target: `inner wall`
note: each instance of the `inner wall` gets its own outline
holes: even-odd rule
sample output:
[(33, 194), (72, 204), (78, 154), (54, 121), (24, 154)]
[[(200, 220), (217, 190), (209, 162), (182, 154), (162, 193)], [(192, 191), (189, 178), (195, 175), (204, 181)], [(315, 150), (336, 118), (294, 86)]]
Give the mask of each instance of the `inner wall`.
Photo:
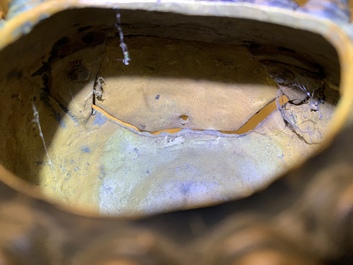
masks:
[[(82, 207), (104, 214), (118, 215), (144, 214), (210, 204), (246, 196), (265, 186), (274, 178), (315, 151), (323, 139), (338, 99), (339, 65), (336, 52), (332, 46), (319, 35), (268, 23), (230, 18), (189, 16), (167, 13), (121, 10), (122, 27), (131, 60), (129, 65), (125, 65), (116, 26), (116, 11), (103, 9), (81, 9), (63, 11), (40, 23), (30, 33), (0, 52), (0, 59), (6, 67), (0, 74), (3, 109), (0, 119), (0, 128), (5, 132), (0, 143), (0, 162), (19, 177), (39, 186), (47, 196), (64, 203)], [(324, 87), (324, 96), (309, 98), (305, 104), (291, 104), (273, 112), (253, 130), (241, 135), (234, 133), (260, 110), (281, 96), (297, 99), (300, 95), (297, 84), (309, 87)], [(152, 134), (152, 131), (175, 129), (179, 132)], [(38, 119), (44, 138), (39, 136)], [(318, 104), (318, 110), (313, 110), (313, 105)], [(92, 116), (92, 103), (95, 107)]]

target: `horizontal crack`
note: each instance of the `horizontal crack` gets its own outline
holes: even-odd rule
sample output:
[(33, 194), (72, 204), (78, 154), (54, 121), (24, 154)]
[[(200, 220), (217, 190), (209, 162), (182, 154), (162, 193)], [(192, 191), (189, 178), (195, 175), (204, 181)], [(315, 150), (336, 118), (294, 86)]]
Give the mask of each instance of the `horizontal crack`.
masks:
[[(252, 130), (260, 123), (268, 117), (271, 113), (277, 109), (276, 98), (261, 109), (254, 115), (240, 128), (236, 130), (232, 131), (228, 131), (216, 130), (222, 133), (227, 134), (244, 134)], [(158, 135), (165, 132), (172, 134), (176, 133), (182, 130), (182, 128), (171, 128), (162, 130), (154, 131), (146, 131), (142, 130), (131, 124), (123, 121), (118, 118), (113, 116), (106, 111), (100, 107), (92, 103), (92, 109), (100, 113), (119, 124), (134, 130), (138, 132), (145, 132), (149, 133), (153, 135)], [(285, 104), (288, 100), (287, 96), (283, 96), (278, 99), (278, 101), (281, 105)], [(201, 131), (208, 129), (192, 129), (190, 130)]]

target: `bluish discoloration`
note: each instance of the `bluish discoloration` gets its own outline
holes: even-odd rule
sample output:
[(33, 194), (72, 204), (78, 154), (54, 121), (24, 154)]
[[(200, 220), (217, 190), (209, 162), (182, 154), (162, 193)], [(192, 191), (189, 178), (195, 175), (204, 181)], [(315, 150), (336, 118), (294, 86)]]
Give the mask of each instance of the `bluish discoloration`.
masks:
[(82, 169), (78, 166), (75, 166), (74, 169), (75, 173), (76, 172), (80, 170)]
[[(29, 11), (42, 3), (46, 1), (47, 0), (12, 0), (9, 4), (9, 9), (5, 17), (6, 21), (12, 19), (18, 15), (24, 12)], [(37, 23), (50, 17), (50, 13), (41, 13), (36, 20), (37, 21), (27, 22), (23, 24), (13, 32), (14, 37), (15, 36), (20, 36), (29, 33)], [(5, 25), (5, 20), (0, 20), (0, 28)]]
[(298, 8), (298, 7), (297, 3), (291, 0), (222, 0), (222, 2), (226, 2), (243, 3), (248, 3), (262, 5), (277, 7), (292, 9), (294, 9)]
[(3, 21), (1, 18), (0, 23), (0, 29), (4, 26), (5, 26), (6, 23), (4, 19)]
[(352, 41), (353, 39), (353, 26), (351, 22), (350, 24), (346, 24), (341, 27), (346, 32)]
[(100, 168), (100, 174), (98, 175), (98, 179), (102, 180), (102, 178), (103, 180), (106, 174), (104, 165), (101, 165)]
[(32, 30), (33, 26), (34, 25), (30, 22), (25, 22), (27, 23), (22, 24), (20, 27), (16, 28), (17, 29), (13, 31), (13, 34), (16, 38), (16, 36), (20, 36), (26, 34), (27, 34)]
[(106, 123), (107, 120), (105, 116), (98, 112), (96, 115), (94, 120), (93, 125), (97, 125), (100, 126)]
[(30, 10), (45, 1), (46, 0), (11, 0), (9, 4), (9, 10), (7, 15), (7, 19), (13, 18), (14, 17), (23, 12)]
[(190, 183), (182, 183), (179, 188), (182, 194), (186, 195), (186, 194), (190, 193), (191, 187), (192, 189), (193, 183), (191, 182), (192, 183), (188, 182)]
[(90, 151), (90, 147), (86, 146), (82, 146), (84, 147), (81, 147), (81, 151), (85, 153), (90, 153), (91, 149)]
[(299, 11), (305, 12), (314, 15), (333, 20), (337, 22), (346, 23), (350, 21), (350, 17), (351, 15), (349, 7), (348, 2), (347, 0), (310, 0), (306, 3), (304, 7), (300, 8)]
[(66, 128), (66, 125), (62, 119), (60, 119), (59, 122), (60, 127), (64, 129)]

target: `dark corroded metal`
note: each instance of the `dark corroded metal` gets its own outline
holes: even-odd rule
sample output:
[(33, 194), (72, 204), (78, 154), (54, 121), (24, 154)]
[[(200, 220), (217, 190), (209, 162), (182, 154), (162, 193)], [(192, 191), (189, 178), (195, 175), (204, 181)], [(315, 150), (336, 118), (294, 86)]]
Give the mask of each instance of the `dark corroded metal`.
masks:
[[(331, 146), (318, 155), (310, 159), (303, 165), (280, 179), (264, 190), (248, 198), (211, 207), (162, 214), (137, 220), (106, 218), (90, 218), (76, 215), (59, 209), (49, 203), (17, 191), (0, 181), (0, 265), (25, 264), (31, 265), (58, 264), (80, 265), (117, 264), (225, 264), (349, 264), (353, 263), (353, 132), (353, 126), (349, 125), (337, 135)], [(346, 1), (317, 1), (311, 0), (302, 10), (311, 12), (315, 6), (315, 13), (334, 20), (345, 21), (349, 19), (348, 5)], [(293, 1), (251, 1), (264, 3), (283, 4), (291, 8)]]

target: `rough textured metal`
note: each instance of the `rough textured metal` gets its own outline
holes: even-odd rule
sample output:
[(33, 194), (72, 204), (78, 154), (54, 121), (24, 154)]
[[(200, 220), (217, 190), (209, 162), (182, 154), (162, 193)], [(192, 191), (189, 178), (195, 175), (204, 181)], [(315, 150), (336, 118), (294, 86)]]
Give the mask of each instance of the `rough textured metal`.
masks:
[[(210, 207), (166, 213), (137, 219), (121, 218), (106, 218), (91, 216), (80, 209), (63, 208), (47, 201), (37, 194), (37, 190), (24, 184), (4, 167), (0, 169), (0, 264), (191, 264), (351, 264), (353, 241), (352, 227), (353, 185), (353, 170), (351, 164), (353, 146), (352, 135), (352, 118), (348, 118), (344, 128), (336, 135), (332, 131), (328, 139), (335, 138), (332, 142), (325, 142), (329, 147), (322, 147), (321, 152), (273, 183), (266, 189), (246, 198)], [(343, 59), (342, 52), (351, 57), (351, 50), (337, 41), (334, 46), (340, 51), (342, 72), (341, 91), (343, 98), (335, 117), (339, 121), (352, 114), (344, 110), (350, 109), (349, 94), (346, 87), (350, 80), (348, 60)], [(79, 62), (73, 65), (67, 76), (75, 84), (91, 80), (90, 69), (86, 64)], [(326, 1), (331, 5), (324, 5), (325, 11), (321, 15), (343, 24), (346, 20), (335, 12), (341, 7), (343, 14), (348, 13), (347, 2)], [(258, 4), (281, 5), (286, 3), (291, 7), (291, 1), (254, 1)], [(24, 74), (14, 70), (9, 77), (14, 82)], [(21, 100), (21, 94), (13, 94), (15, 100)], [(4, 151), (11, 150), (12, 146), (6, 145)], [(74, 121), (78, 117), (74, 115), (69, 117)], [(26, 118), (30, 121), (33, 113)], [(325, 12), (329, 9), (333, 12)]]
[[(129, 260), (138, 264), (218, 264), (231, 264), (265, 259), (274, 262), (293, 262), (293, 264), (351, 264), (352, 254), (352, 235), (351, 231), (352, 215), (352, 189), (353, 185), (351, 161), (352, 154), (351, 127), (347, 127), (336, 138), (330, 147), (321, 154), (309, 160), (300, 168), (288, 174), (273, 184), (267, 189), (249, 198), (212, 207), (171, 213), (138, 220), (120, 220), (83, 217), (63, 211), (48, 203), (16, 191), (2, 182), (1, 187), (0, 221), (1, 227), (0, 242), (2, 259), (9, 262), (3, 264), (104, 264), (111, 260)], [(2, 177), (7, 173), (2, 170)]]

